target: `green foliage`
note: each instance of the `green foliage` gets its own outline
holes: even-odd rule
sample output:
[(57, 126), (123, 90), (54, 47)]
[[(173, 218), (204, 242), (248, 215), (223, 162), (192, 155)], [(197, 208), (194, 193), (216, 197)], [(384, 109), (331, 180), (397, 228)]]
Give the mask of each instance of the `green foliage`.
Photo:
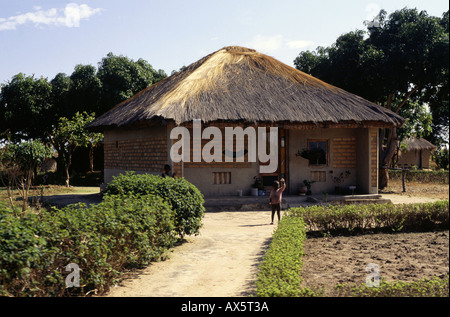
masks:
[[(150, 195), (136, 195), (114, 196), (107, 196), (100, 204), (87, 208), (83, 205), (72, 205), (60, 210), (47, 211), (38, 215), (29, 213), (25, 217), (17, 218), (12, 211), (3, 205), (0, 205), (0, 295), (15, 296), (58, 296), (106, 291), (112, 283), (116, 282), (122, 272), (131, 267), (141, 267), (159, 258), (166, 249), (173, 246), (177, 239), (174, 230), (174, 211), (158, 197)], [(65, 279), (68, 274), (64, 269), (70, 263), (76, 263), (80, 268), (80, 288), (66, 288)]]
[(180, 236), (198, 234), (201, 224), (201, 220), (205, 210), (203, 206), (204, 202), (203, 196), (197, 188), (189, 182), (183, 178), (162, 177), (157, 175), (143, 174), (136, 174), (133, 172), (128, 172), (114, 177), (105, 190), (105, 195), (128, 194), (142, 195), (147, 194), (157, 195), (170, 204), (172, 208), (176, 213), (176, 229)]
[(436, 277), (429, 279), (425, 278), (417, 281), (409, 282), (396, 281), (391, 283), (385, 282), (380, 283), (379, 287), (368, 287), (364, 284), (358, 286), (354, 286), (346, 284), (343, 284), (336, 286), (337, 296), (354, 297), (449, 297), (449, 275), (444, 279), (440, 279)]
[(442, 148), (444, 149), (439, 149), (434, 152), (433, 155), (433, 159), (439, 168), (443, 169), (447, 171), (447, 184), (448, 182), (449, 160), (449, 150), (446, 148)]
[(11, 81), (0, 85), (0, 139), (6, 139), (4, 131), (10, 132), (12, 141), (18, 142), (22, 140), (39, 139), (43, 141), (48, 141), (48, 137), (52, 132), (53, 126), (57, 125), (60, 117), (72, 118), (78, 112), (94, 112), (99, 116), (120, 102), (137, 94), (135, 93), (168, 76), (161, 70), (156, 71), (147, 61), (141, 59), (134, 61), (124, 56), (119, 56), (109, 53), (99, 64), (98, 68), (91, 65), (76, 65), (72, 74), (59, 73), (50, 81), (46, 78), (37, 78), (20, 73), (12, 77)]
[(258, 278), (256, 282), (257, 289), (256, 296), (267, 297), (281, 297), (310, 296), (314, 294), (310, 290), (301, 288), (301, 284), (302, 280), (300, 274), (303, 263), (302, 258), (304, 254), (303, 249), (303, 245), (306, 238), (306, 232), (302, 217), (289, 216), (284, 218), (279, 222), (278, 227), (273, 236), (273, 239), (264, 257), (259, 269)]
[[(400, 114), (409, 117), (405, 128), (399, 132), (406, 133), (410, 130), (429, 136), (436, 145), (441, 144), (443, 134), (448, 141), (449, 102), (448, 74), (449, 64), (449, 26), (448, 11), (443, 14), (442, 18), (428, 15), (426, 11), (404, 8), (387, 15), (386, 11), (381, 10), (374, 23), (369, 23), (368, 29), (352, 31), (342, 35), (329, 47), (319, 47), (314, 51), (301, 52), (294, 62), (297, 69), (304, 71), (331, 84), (384, 106)], [(389, 140), (385, 151), (381, 151), (381, 158), (389, 152), (395, 141)], [(432, 119), (422, 106), (428, 104)], [(391, 158), (386, 157), (387, 161), (381, 163), (388, 165)]]
[(53, 129), (52, 133), (50, 136), (51, 141), (58, 153), (58, 160), (63, 163), (65, 172), (65, 180), (66, 186), (69, 186), (69, 170), (74, 150), (78, 147), (94, 147), (100, 143), (103, 139), (103, 134), (101, 133), (91, 132), (84, 129), (84, 127), (95, 119), (95, 114), (93, 113), (89, 114), (85, 112), (81, 113), (77, 112), (71, 119), (63, 117), (59, 118), (58, 123)]
[(33, 170), (47, 158), (51, 157), (52, 153), (51, 149), (40, 142), (41, 141), (33, 140), (31, 141), (26, 141), (19, 144), (13, 144), (7, 145), (8, 150), (5, 156), (6, 157), (2, 157), (2, 161), (6, 160), (18, 165), (22, 171)]
[(37, 140), (30, 141), (25, 141), (18, 144), (7, 144), (5, 147), (1, 149), (0, 164), (0, 181), (6, 186), (11, 206), (14, 208), (11, 190), (16, 186), (22, 197), (22, 211), (26, 211), (28, 200), (28, 195), (34, 176), (34, 172), (37, 166), (43, 162), (47, 158), (52, 157), (52, 150)]
[[(447, 170), (432, 171), (426, 170), (408, 170), (406, 174), (406, 181), (409, 182), (432, 183), (443, 184), (449, 184), (449, 171)], [(390, 179), (397, 180), (402, 180), (402, 171), (398, 170), (389, 170), (389, 175)]]
[(163, 72), (156, 72), (148, 62), (142, 59), (135, 61), (125, 56), (120, 55), (118, 56), (112, 53), (108, 53), (106, 57), (100, 61), (98, 71), (98, 77), (102, 83), (102, 97), (100, 114), (107, 111), (117, 104), (131, 97), (138, 92), (144, 89), (164, 77)]
[[(321, 293), (302, 286), (301, 270), (303, 265), (304, 243), (307, 236), (307, 232), (319, 230), (328, 234), (353, 232), (357, 230), (369, 232), (377, 228), (388, 228), (392, 231), (443, 229), (449, 229), (449, 200), (426, 204), (384, 205), (315, 206), (304, 208), (292, 208), (285, 217), (281, 220), (260, 266), (256, 286), (256, 296), (272, 297), (301, 296), (320, 296)], [(410, 283), (399, 282), (391, 284), (383, 282), (379, 288), (374, 287), (370, 288), (365, 286), (357, 287), (346, 285), (338, 285), (336, 292), (342, 296), (448, 296), (448, 277), (444, 280), (433, 279), (429, 280), (425, 279)]]
[(50, 130), (51, 123), (48, 119), (52, 115), (50, 99), (51, 87), (46, 78), (36, 78), (19, 73), (13, 77), (11, 81), (6, 84), (0, 84), (0, 132), (4, 132), (7, 128), (11, 134), (12, 141), (19, 142), (22, 140), (34, 139), (43, 136), (44, 132)]
[(430, 203), (414, 204), (403, 204), (399, 205), (387, 204), (352, 205), (340, 206), (313, 206), (306, 208), (293, 208), (288, 212), (292, 215), (301, 216), (309, 231), (340, 233), (384, 231), (422, 231), (444, 229), (449, 229), (449, 200)]

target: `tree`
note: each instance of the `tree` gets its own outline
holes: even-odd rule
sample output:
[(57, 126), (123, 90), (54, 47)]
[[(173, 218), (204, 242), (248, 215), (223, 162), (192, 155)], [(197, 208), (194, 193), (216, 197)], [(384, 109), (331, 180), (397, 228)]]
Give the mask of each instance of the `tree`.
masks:
[[(305, 71), (325, 81), (380, 104), (397, 113), (412, 111), (419, 112), (424, 104), (433, 102), (432, 113), (446, 112), (442, 105), (448, 105), (448, 11), (442, 19), (430, 16), (425, 12), (406, 8), (395, 12), (388, 16), (383, 9), (376, 18), (377, 23), (370, 23), (367, 32), (360, 30), (341, 35), (332, 46), (327, 48), (319, 48), (314, 52), (301, 52), (294, 62), (298, 69)], [(387, 166), (389, 166), (396, 149), (399, 139), (396, 128), (380, 129), (380, 175), (379, 186), (382, 190), (387, 186), (388, 180)], [(444, 62), (441, 57), (447, 57)], [(438, 125), (443, 123), (433, 121)]]
[(71, 87), (71, 78), (64, 73), (58, 73), (50, 82), (52, 88), (50, 100), (53, 106), (54, 111), (51, 120), (53, 126), (56, 123), (59, 117), (66, 116), (70, 112), (69, 95), (69, 91)]
[(102, 89), (102, 84), (97, 75), (97, 71), (95, 67), (91, 65), (77, 65), (70, 77), (71, 83), (69, 94), (69, 103), (71, 106), (72, 111), (67, 113), (65, 117), (72, 117), (77, 112), (81, 112), (85, 111), (89, 113), (93, 112), (98, 113), (100, 105)]
[(42, 77), (37, 79), (33, 76), (29, 76), (19, 73), (13, 77), (11, 81), (6, 84), (1, 84), (0, 103), (0, 124), (2, 129), (7, 128), (11, 134), (12, 141), (28, 140), (39, 138), (51, 129), (51, 121), (47, 119), (52, 116), (53, 108), (50, 100), (51, 90), (51, 86), (47, 79)]
[(112, 53), (108, 53), (106, 57), (99, 63), (98, 72), (98, 76), (102, 84), (102, 96), (101, 105), (99, 111), (99, 115), (110, 109), (117, 104), (133, 96), (138, 92), (144, 89), (165, 76), (164, 72), (154, 70), (152, 66), (146, 61), (142, 59), (135, 61), (124, 56), (117, 56)]
[(39, 141), (34, 140), (19, 143), (19, 144), (9, 144), (3, 149), (0, 164), (4, 172), (7, 176), (7, 188), (10, 202), (13, 208), (14, 206), (12, 198), (11, 189), (16, 186), (22, 198), (22, 213), (26, 212), (29, 193), (36, 168), (47, 158), (52, 157), (52, 150)]
[(54, 147), (58, 153), (58, 166), (64, 166), (65, 184), (68, 188), (70, 184), (70, 176), (69, 171), (72, 161), (72, 156), (75, 149), (79, 147), (93, 147), (101, 141), (102, 137), (100, 133), (89, 132), (84, 129), (84, 127), (95, 119), (95, 114), (89, 114), (85, 112), (82, 113), (78, 112), (70, 119), (64, 117), (60, 118), (57, 125), (53, 129), (52, 133), (49, 137)]

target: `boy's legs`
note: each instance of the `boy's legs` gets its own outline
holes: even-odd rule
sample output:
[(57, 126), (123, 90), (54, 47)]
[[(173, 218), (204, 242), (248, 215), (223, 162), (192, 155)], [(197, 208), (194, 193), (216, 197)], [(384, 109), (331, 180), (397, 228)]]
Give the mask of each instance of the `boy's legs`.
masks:
[(281, 203), (280, 203), (276, 205), (277, 214), (278, 218), (278, 221), (280, 221), (281, 215)]
[(271, 224), (273, 224), (274, 217), (276, 206), (277, 205), (273, 204), (271, 205), (272, 209), (271, 220)]
[(273, 204), (271, 205), (272, 207), (271, 224), (273, 224), (274, 217), (275, 213), (275, 211), (277, 212), (278, 220), (279, 221), (280, 221), (281, 215), (280, 216), (281, 207), (281, 203), (277, 203), (279, 204)]

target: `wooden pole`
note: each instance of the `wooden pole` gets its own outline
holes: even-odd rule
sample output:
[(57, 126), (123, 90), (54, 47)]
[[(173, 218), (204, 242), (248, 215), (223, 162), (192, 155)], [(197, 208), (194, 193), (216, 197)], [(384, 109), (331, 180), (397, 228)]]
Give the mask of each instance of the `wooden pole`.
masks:
[(404, 169), (402, 169), (402, 182), (403, 192), (406, 192), (406, 186), (405, 182), (406, 170)]

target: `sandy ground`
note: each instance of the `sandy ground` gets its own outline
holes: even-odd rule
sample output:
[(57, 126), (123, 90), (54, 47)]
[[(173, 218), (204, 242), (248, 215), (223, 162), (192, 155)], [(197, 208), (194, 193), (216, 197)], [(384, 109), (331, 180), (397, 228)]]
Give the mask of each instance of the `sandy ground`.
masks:
[(173, 249), (168, 260), (154, 263), (142, 270), (135, 272), (132, 277), (124, 280), (121, 284), (110, 291), (106, 296), (140, 296), (163, 297), (237, 297), (250, 295), (253, 289), (258, 265), (268, 245), (276, 225), (270, 225), (270, 212), (248, 212), (232, 212), (206, 213), (200, 235), (186, 238), (187, 242)]

